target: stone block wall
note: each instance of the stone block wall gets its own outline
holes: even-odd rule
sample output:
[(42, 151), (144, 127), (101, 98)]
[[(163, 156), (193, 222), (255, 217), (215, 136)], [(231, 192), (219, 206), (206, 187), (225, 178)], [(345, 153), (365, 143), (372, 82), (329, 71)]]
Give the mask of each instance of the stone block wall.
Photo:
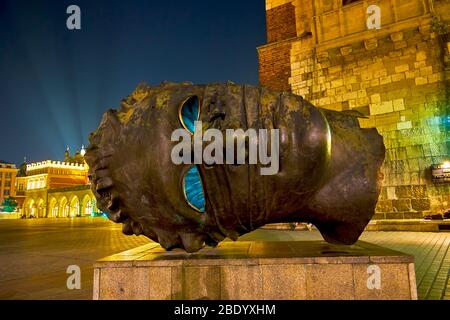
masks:
[[(367, 128), (376, 127), (383, 136), (387, 151), (383, 169), (384, 181), (375, 219), (400, 219), (421, 218), (425, 215), (450, 209), (450, 193), (449, 184), (434, 184), (431, 177), (431, 166), (450, 160), (450, 116), (449, 112), (450, 74), (450, 37), (444, 21), (450, 10), (450, 4), (440, 1), (430, 1), (430, 7), (415, 5), (397, 8), (395, 16), (420, 16), (416, 21), (409, 18), (404, 21), (396, 22), (381, 30), (358, 32), (346, 36), (344, 32), (351, 27), (340, 29), (345, 36), (333, 40), (321, 41), (319, 36), (314, 34), (314, 30), (327, 30), (321, 27), (311, 28), (313, 35), (298, 34), (298, 37), (283, 41), (282, 50), (277, 49), (278, 41), (260, 48), (260, 80), (262, 85), (278, 90), (291, 91), (302, 96), (317, 106), (338, 111), (355, 110), (365, 115), (367, 119), (360, 119), (361, 126)], [(289, 48), (289, 72), (286, 67), (286, 56), (279, 60), (280, 52), (285, 52)], [(273, 10), (273, 0), (268, 0), (268, 11)], [(296, 9), (297, 25), (301, 15)], [(355, 12), (359, 3), (350, 8)], [(434, 6), (440, 10), (430, 13)], [(340, 5), (334, 0), (334, 8)], [(322, 35), (322, 39), (329, 39), (327, 35)], [(321, 21), (317, 17), (311, 21)]]

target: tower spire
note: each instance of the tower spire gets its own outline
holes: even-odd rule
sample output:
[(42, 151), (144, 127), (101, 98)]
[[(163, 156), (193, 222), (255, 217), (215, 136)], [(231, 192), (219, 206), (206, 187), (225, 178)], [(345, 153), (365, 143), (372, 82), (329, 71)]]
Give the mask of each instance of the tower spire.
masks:
[(64, 154), (65, 156), (65, 160), (63, 161), (68, 162), (70, 159), (70, 150), (68, 145), (67, 144), (66, 150)]

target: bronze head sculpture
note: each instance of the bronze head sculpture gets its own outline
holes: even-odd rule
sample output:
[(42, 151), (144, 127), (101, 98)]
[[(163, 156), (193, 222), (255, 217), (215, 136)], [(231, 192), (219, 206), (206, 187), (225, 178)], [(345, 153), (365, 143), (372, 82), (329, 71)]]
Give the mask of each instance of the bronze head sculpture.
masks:
[[(90, 176), (98, 207), (109, 215), (111, 220), (123, 224), (123, 232), (128, 235), (144, 235), (161, 244), (165, 249), (182, 248), (189, 252), (196, 252), (206, 244), (213, 246), (228, 237), (233, 240), (268, 223), (285, 222), (309, 222), (317, 227), (327, 242), (349, 244), (355, 243), (373, 215), (380, 191), (381, 175), (380, 170), (385, 154), (383, 140), (376, 129), (361, 129), (356, 114), (318, 109), (298, 95), (277, 92), (257, 87), (230, 83), (205, 85), (164, 83), (156, 87), (141, 84), (131, 95), (122, 101), (120, 110), (110, 110), (104, 116), (99, 128), (91, 135), (86, 160), (90, 168)], [(194, 132), (193, 121), (202, 121), (202, 130), (213, 129), (224, 132), (228, 129), (279, 129), (279, 164), (275, 175), (261, 175), (262, 164), (239, 163), (225, 164), (175, 164), (171, 156), (176, 142), (171, 140), (172, 133), (178, 129)]]

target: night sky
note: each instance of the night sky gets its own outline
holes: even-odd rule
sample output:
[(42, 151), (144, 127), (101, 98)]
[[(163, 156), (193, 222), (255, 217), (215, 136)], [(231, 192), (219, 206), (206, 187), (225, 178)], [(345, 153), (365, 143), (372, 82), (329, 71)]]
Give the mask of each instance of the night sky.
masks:
[[(258, 76), (256, 47), (265, 44), (265, 19), (264, 0), (238, 0), (216, 1), (209, 0), (133, 1), (63, 1), (59, 0), (49, 1), (0, 0), (0, 92), (1, 118), (0, 159), (20, 164), (26, 155), (28, 161), (62, 160), (66, 145), (70, 146), (72, 153), (83, 144), (88, 145), (88, 134), (96, 129), (103, 113), (109, 108), (118, 106), (121, 99), (131, 93), (140, 81), (157, 84), (164, 80), (179, 82), (185, 80), (200, 83), (233, 81), (237, 83), (258, 84)], [(82, 21), (82, 30), (70, 31), (66, 28), (66, 9), (71, 3), (81, 7)]]

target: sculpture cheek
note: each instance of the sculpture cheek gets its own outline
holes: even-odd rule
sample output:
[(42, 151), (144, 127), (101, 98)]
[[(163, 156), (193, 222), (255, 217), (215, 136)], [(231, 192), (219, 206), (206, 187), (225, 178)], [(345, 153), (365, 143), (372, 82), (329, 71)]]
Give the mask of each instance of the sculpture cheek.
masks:
[(285, 152), (290, 149), (291, 140), (289, 131), (286, 127), (282, 126), (279, 127), (280, 137), (280, 151), (281, 153)]

